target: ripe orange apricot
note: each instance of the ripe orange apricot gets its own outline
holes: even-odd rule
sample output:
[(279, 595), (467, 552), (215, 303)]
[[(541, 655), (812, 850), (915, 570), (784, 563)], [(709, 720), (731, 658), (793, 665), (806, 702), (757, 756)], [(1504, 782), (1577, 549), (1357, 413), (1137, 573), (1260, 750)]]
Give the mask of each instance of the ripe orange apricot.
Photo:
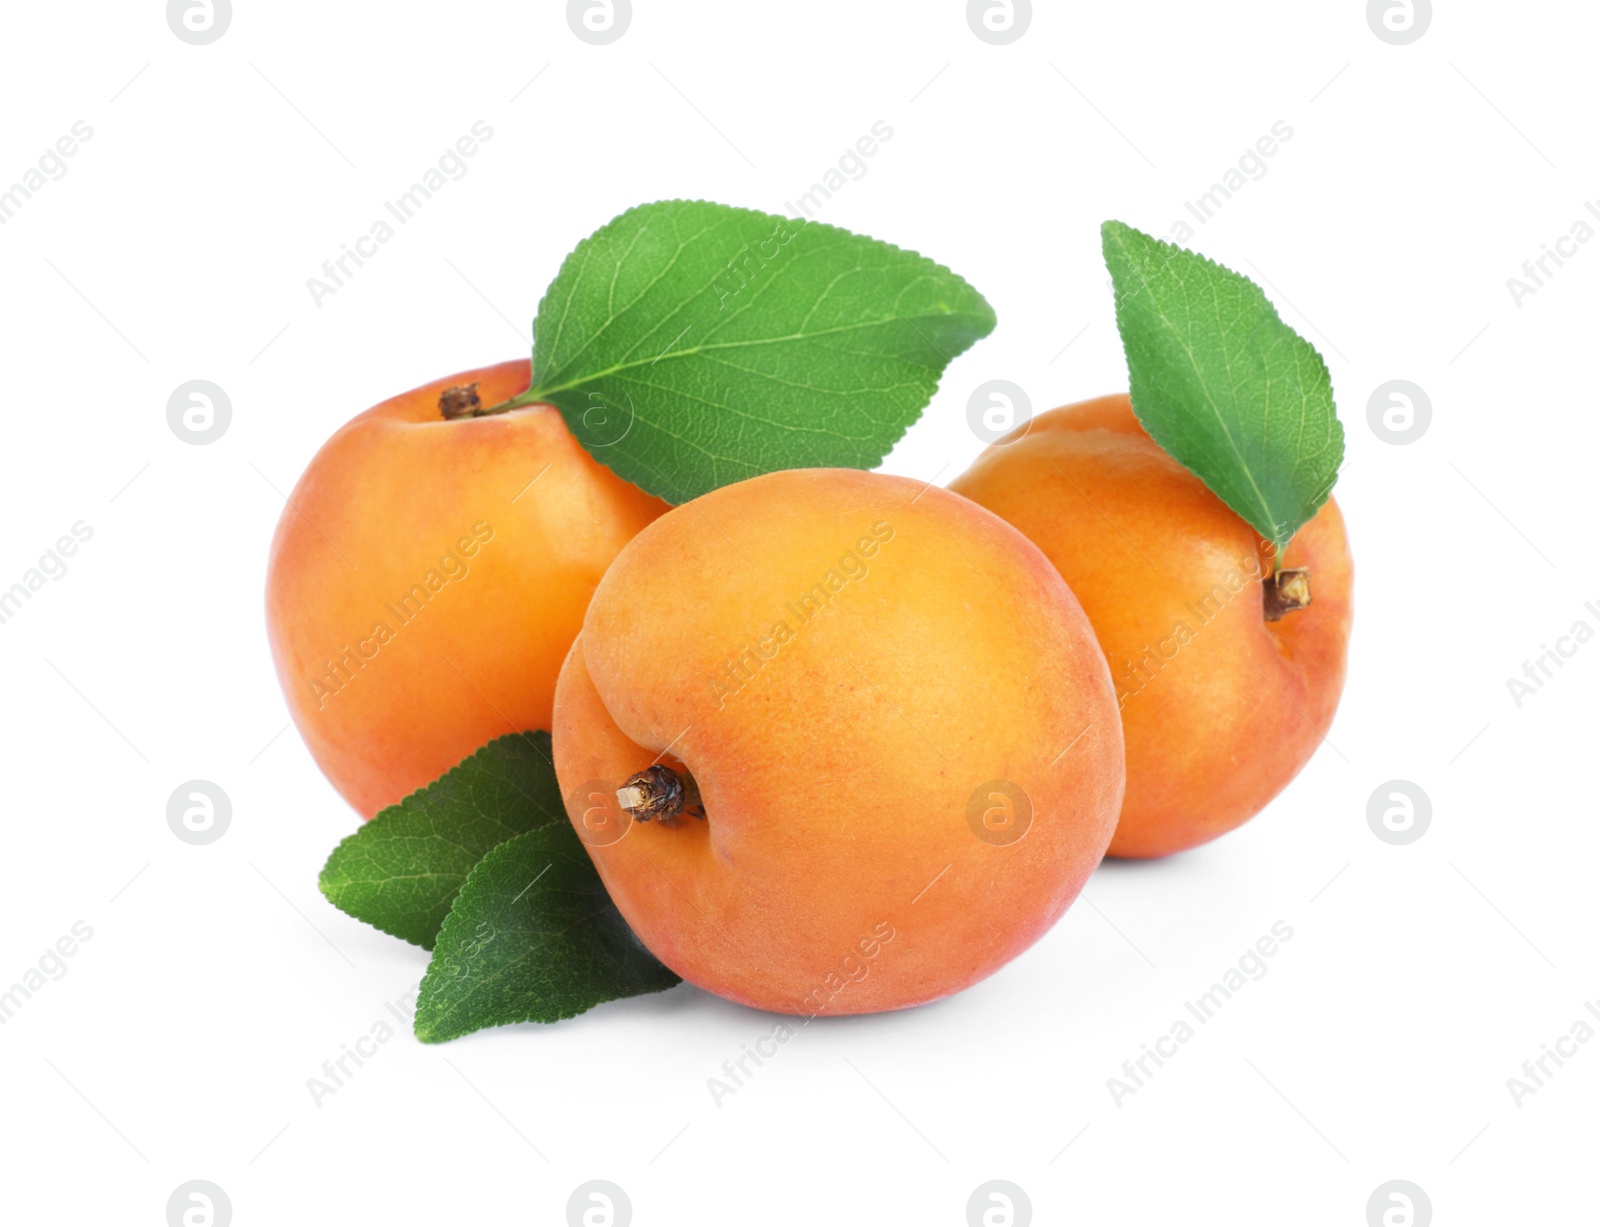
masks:
[(291, 495), (272, 542), (267, 590), (267, 620), (273, 656), (291, 714), (317, 762), (340, 793), (366, 818), (421, 788), (498, 735), (550, 727), (556, 676), (598, 580), (621, 547), (668, 506), (613, 475), (579, 445), (554, 407), (539, 404), (498, 415), (446, 421), (439, 398), (444, 389), (477, 383), (483, 405), (498, 404), (530, 386), (530, 363), (522, 359), (458, 375), (387, 400), (345, 424), (317, 453)]
[(1122, 795), (1122, 739), (1108, 670), (1078, 603), (1042, 553), (997, 517), (936, 487), (857, 470), (775, 472), (716, 490), (661, 517), (623, 550), (600, 584), (558, 683), (553, 750), (569, 814), (622, 914), (656, 956), (691, 983), (749, 1006), (792, 1014), (848, 1014), (900, 1008), (943, 997), (987, 976), (1033, 943), (1064, 912), (1102, 856)]
[(1352, 611), (1352, 564), (1341, 515), (1331, 498), (1293, 538), (1281, 567), (1309, 571), (1310, 605), (1267, 619), (1262, 582), (1274, 575), (1272, 546), (1258, 541), (1253, 529), (1145, 433), (1124, 393), (1044, 413), (991, 448), (949, 487), (1002, 516), (1042, 548), (1083, 604), (1113, 671), (1126, 739), (1127, 791), (1109, 856), (1160, 857), (1213, 839), (1251, 818), (1301, 770), (1328, 731), (1342, 690)]

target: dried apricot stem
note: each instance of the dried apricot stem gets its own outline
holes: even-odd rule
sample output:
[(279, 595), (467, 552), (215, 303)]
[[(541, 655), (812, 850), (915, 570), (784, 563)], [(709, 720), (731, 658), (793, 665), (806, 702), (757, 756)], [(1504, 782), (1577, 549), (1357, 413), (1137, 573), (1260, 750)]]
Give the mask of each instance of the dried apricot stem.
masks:
[(496, 406), (484, 406), (478, 393), (478, 383), (448, 388), (441, 392), (439, 399), (439, 410), (441, 417), (448, 421), (497, 415), (538, 402), (539, 398), (532, 389)]
[(704, 821), (705, 815), (697, 787), (692, 777), (678, 773), (661, 764), (656, 764), (630, 777), (616, 793), (619, 806), (640, 822), (658, 821), (669, 825), (685, 811)]
[(474, 382), (463, 386), (447, 388), (440, 394), (438, 407), (441, 415), (445, 420), (455, 420), (459, 418), (474, 416), (482, 407), (478, 392), (478, 384)]
[(1312, 600), (1310, 585), (1310, 573), (1308, 568), (1280, 569), (1263, 582), (1264, 617), (1267, 622), (1278, 621), (1290, 613), (1308, 607)]

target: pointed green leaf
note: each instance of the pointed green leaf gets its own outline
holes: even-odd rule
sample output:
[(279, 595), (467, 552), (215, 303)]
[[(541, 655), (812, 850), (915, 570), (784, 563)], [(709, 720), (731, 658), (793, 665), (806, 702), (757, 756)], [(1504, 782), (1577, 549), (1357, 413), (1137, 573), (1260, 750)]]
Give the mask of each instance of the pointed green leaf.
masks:
[(551, 824), (569, 825), (555, 776), (548, 732), (504, 736), (486, 745), (435, 782), (382, 812), (336, 847), (322, 871), (319, 884), (327, 899), (345, 912), (388, 933), (430, 949), (459, 889), (486, 852), (516, 836)]
[(1282, 553), (1292, 536), (1326, 502), (1343, 459), (1344, 433), (1336, 415), (1328, 369), (1318, 352), (1279, 318), (1277, 311), (1254, 282), (1207, 259), (1113, 220), (1102, 229), (1103, 251), (1116, 290), (1116, 316), (1127, 357), (1133, 408), (1148, 433)]
[(947, 364), (995, 327), (994, 311), (960, 276), (920, 255), (830, 226), (701, 201), (667, 201), (630, 209), (584, 240), (566, 260), (540, 305), (535, 325), (534, 388), (518, 402), (553, 402), (590, 453), (625, 479), (667, 500), (681, 503), (717, 487), (773, 470), (815, 466), (875, 467), (928, 403)]
[(425, 1042), (443, 1042), (483, 1028), (519, 1022), (551, 1022), (574, 1016), (605, 1001), (671, 988), (680, 979), (653, 957), (629, 928), (612, 901), (571, 824), (565, 821), (514, 838), (491, 851), (470, 875), (441, 930), (435, 954), (422, 983), (414, 1025), (416, 1036)]

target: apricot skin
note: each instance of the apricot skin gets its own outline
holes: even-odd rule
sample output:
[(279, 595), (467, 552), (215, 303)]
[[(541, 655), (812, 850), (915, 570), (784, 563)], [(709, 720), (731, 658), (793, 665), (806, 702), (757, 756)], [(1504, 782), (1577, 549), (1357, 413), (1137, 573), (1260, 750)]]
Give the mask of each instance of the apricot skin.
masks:
[(1270, 571), (1271, 547), (1262, 547), (1253, 529), (1143, 432), (1124, 393), (1052, 410), (995, 445), (949, 487), (1002, 516), (1038, 545), (1064, 576), (1092, 622), (1116, 682), (1127, 748), (1127, 791), (1109, 856), (1159, 857), (1207, 842), (1249, 820), (1292, 780), (1326, 736), (1342, 690), (1352, 613), (1352, 564), (1341, 514), (1331, 498), (1295, 536), (1281, 566), (1309, 568), (1312, 604), (1271, 623), (1264, 619), (1261, 578)]
[(346, 424), (317, 453), (289, 499), (271, 546), (266, 618), (276, 668), (294, 721), (319, 765), (340, 793), (366, 818), (424, 786), (496, 736), (550, 726), (556, 676), (598, 579), (623, 545), (667, 507), (595, 463), (570, 434), (556, 409), (542, 405), (477, 419), (444, 421), (437, 400), (443, 389), (478, 380), (483, 405), (498, 404), (529, 387), (530, 363), (524, 359), (452, 376), (383, 402)]
[[(1046, 558), (1016, 531), (970, 502), (918, 482), (850, 470), (802, 470), (769, 474), (714, 491), (663, 516), (624, 549), (599, 586), (557, 685), (554, 751), (569, 815), (624, 917), (659, 959), (695, 985), (752, 1007), (801, 1015), (858, 1013), (906, 1007), (941, 997), (987, 976), (1041, 937), (1075, 897), (1103, 854), (1122, 795), (1122, 739), (1109, 675), (1081, 609)], [(692, 773), (708, 817), (640, 824), (616, 809), (614, 789), (658, 760)], [(1005, 803), (982, 785), (1009, 780), (1032, 802), (1024, 835), (1004, 845), (978, 837), (968, 815), (974, 794), (1005, 829)]]

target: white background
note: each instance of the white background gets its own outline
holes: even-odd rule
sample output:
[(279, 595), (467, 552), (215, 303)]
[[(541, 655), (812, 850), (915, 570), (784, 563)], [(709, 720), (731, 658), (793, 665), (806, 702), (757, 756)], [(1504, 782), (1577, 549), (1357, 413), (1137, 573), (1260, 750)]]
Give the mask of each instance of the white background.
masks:
[[(1517, 306), (1505, 283), (1600, 198), (1592, 67), (1600, 16), (1591, 4), (1442, 3), (1421, 40), (1395, 47), (1373, 35), (1361, 0), (1037, 4), (1030, 29), (1009, 47), (979, 41), (957, 1), (635, 3), (631, 28), (609, 47), (575, 38), (560, 3), (244, 3), (214, 44), (186, 45), (154, 1), (6, 7), (0, 185), (11, 183), (81, 119), (94, 135), (0, 230), (5, 401), (0, 588), (15, 582), (77, 520), (94, 536), (0, 632), (6, 812), (0, 870), (0, 988), (19, 977), (80, 919), (94, 935), (0, 1030), (4, 1203), (16, 1223), (162, 1224), (170, 1192), (196, 1177), (223, 1187), (239, 1224), (565, 1223), (568, 1194), (591, 1177), (619, 1183), (643, 1224), (964, 1223), (969, 1194), (994, 1177), (1025, 1189), (1037, 1223), (1366, 1224), (1368, 1196), (1394, 1178), (1425, 1189), (1437, 1224), (1592, 1222), (1600, 1043), (1589, 1043), (1517, 1107), (1506, 1083), (1600, 998), (1596, 949), (1595, 641), (1518, 708), (1505, 681), (1600, 602), (1594, 535), (1596, 242)], [(266, 548), (286, 493), (325, 436), (369, 404), (429, 379), (524, 352), (537, 299), (576, 240), (631, 204), (678, 195), (783, 210), (880, 119), (894, 134), (819, 217), (929, 254), (969, 277), (998, 309), (999, 329), (960, 360), (886, 469), (945, 482), (977, 453), (965, 401), (983, 380), (1012, 379), (1042, 408), (1127, 386), (1097, 234), (1108, 216), (1160, 234), (1279, 119), (1294, 135), (1192, 244), (1256, 278), (1329, 360), (1349, 439), (1339, 495), (1359, 567), (1350, 681), (1329, 743), (1266, 813), (1220, 842), (1158, 864), (1106, 864), (1053, 933), (987, 983), (912, 1013), (813, 1023), (719, 1107), (706, 1082), (775, 1023), (686, 986), (549, 1027), (522, 1026), (426, 1048), (403, 1032), (318, 1108), (306, 1083), (417, 983), (426, 955), (334, 911), (315, 888), (325, 853), (357, 824), (290, 729), (266, 650), (261, 609)], [(306, 283), (479, 119), (494, 131), (470, 165), (340, 291), (316, 306)], [(1294, 936), (1214, 1020), (1120, 1107), (1106, 1084), (1279, 919)], [(226, 836), (192, 848), (167, 829), (167, 797), (190, 778), (216, 781), (234, 805)], [(217, 443), (192, 447), (167, 427), (168, 395), (193, 378), (225, 388), (234, 418)], [(1367, 826), (1368, 797), (1398, 777), (1431, 797), (1433, 824), (1415, 844), (1391, 847)], [(1434, 416), (1420, 441), (1395, 447), (1367, 425), (1368, 396), (1391, 378), (1425, 388)]]

